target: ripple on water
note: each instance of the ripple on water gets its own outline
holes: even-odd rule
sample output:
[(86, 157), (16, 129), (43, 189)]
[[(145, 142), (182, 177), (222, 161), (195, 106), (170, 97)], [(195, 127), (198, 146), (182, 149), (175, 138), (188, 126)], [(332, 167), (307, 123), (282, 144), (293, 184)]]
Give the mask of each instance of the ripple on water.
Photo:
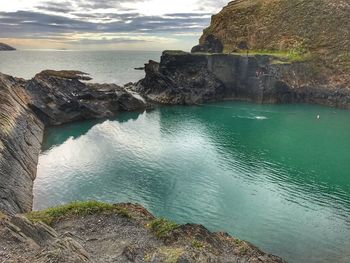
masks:
[[(41, 208), (78, 199), (82, 200), (95, 199), (113, 202), (139, 202), (157, 215), (168, 217), (181, 223), (189, 222), (202, 224), (215, 231), (225, 231), (255, 244), (267, 251), (283, 257), (292, 262), (348, 262), (350, 241), (350, 180), (349, 176), (350, 150), (350, 138), (346, 131), (350, 130), (349, 111), (339, 111), (334, 115), (331, 109), (314, 106), (296, 105), (256, 105), (241, 103), (224, 103), (198, 107), (167, 107), (129, 118), (120, 115), (119, 120), (69, 126), (52, 130), (53, 137), (48, 136), (44, 151), (40, 157), (37, 179), (35, 183), (35, 208)], [(322, 122), (315, 122), (315, 114), (322, 114)], [(67, 138), (59, 143), (56, 138)], [(332, 124), (323, 123), (329, 119)]]

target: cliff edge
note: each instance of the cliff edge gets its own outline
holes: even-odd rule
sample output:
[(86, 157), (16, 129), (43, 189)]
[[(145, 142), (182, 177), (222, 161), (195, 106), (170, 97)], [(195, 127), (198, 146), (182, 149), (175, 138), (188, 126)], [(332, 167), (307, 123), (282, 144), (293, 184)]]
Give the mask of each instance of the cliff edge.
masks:
[[(231, 2), (217, 14), (213, 16), (209, 27), (205, 29), (200, 39), (200, 46), (217, 46), (217, 41), (222, 45), (223, 53), (269, 54), (287, 58), (285, 62), (303, 62), (308, 65), (307, 70), (310, 79), (320, 84), (327, 84), (331, 87), (348, 86), (349, 81), (350, 57), (350, 22), (348, 18), (350, 14), (350, 2), (345, 0), (237, 0)], [(306, 80), (304, 84), (310, 84)]]
[(232, 237), (225, 233), (212, 233), (202, 226), (192, 224), (180, 225), (163, 218), (156, 218), (142, 206), (131, 204), (109, 204), (90, 201), (88, 202), (77, 202), (63, 206), (24, 215), (17, 215), (10, 218), (0, 214), (0, 246), (3, 250), (0, 254), (0, 262), (67, 262), (117, 262), (124, 263), (128, 262), (173, 263), (216, 262), (259, 262), (284, 263), (282, 259), (265, 253), (247, 242)]
[(350, 108), (350, 23), (348, 18), (350, 14), (350, 2), (341, 0), (237, 0), (231, 2), (219, 13), (212, 17), (211, 25), (205, 30), (197, 46), (193, 47), (192, 52), (170, 51), (163, 52), (160, 63), (151, 61), (145, 66), (146, 77), (135, 86), (135, 90), (145, 94), (149, 99), (160, 103), (173, 104), (199, 104), (204, 102), (230, 99), (251, 101), (259, 103), (312, 103), (344, 108)]

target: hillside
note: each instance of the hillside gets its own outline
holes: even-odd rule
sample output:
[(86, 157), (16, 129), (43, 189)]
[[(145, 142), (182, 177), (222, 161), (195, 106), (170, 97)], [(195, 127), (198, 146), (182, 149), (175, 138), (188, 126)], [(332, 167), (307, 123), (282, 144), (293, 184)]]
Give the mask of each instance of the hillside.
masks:
[(207, 39), (214, 37), (222, 43), (225, 53), (244, 52), (249, 49), (251, 53), (277, 54), (278, 55), (285, 54), (300, 62), (311, 61), (320, 67), (315, 70), (332, 75), (333, 79), (344, 83), (348, 80), (346, 75), (350, 68), (350, 19), (350, 0), (237, 0), (231, 2), (219, 13), (212, 17), (211, 25), (205, 30), (200, 40), (201, 45), (205, 44)]
[(16, 50), (16, 49), (6, 44), (2, 43), (0, 43), (0, 51), (11, 51)]

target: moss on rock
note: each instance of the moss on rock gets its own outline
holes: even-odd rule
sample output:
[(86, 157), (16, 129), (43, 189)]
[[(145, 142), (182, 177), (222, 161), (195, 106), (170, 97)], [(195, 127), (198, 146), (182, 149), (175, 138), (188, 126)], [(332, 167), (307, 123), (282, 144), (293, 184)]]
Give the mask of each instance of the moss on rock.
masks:
[(89, 215), (99, 213), (114, 213), (126, 217), (130, 218), (131, 216), (127, 209), (118, 205), (111, 204), (95, 201), (87, 201), (85, 202), (77, 201), (66, 205), (59, 206), (40, 211), (34, 211), (30, 213), (26, 214), (27, 218), (33, 222), (37, 222), (40, 221), (49, 225), (51, 225), (58, 220), (63, 219), (68, 217)]

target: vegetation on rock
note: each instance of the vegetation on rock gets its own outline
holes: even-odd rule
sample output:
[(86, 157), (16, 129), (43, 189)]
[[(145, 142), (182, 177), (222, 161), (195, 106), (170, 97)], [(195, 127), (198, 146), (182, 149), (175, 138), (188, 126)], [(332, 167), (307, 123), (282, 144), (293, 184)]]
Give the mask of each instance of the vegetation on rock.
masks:
[(89, 215), (99, 213), (114, 213), (126, 217), (131, 217), (126, 209), (117, 205), (109, 204), (96, 201), (87, 201), (85, 202), (77, 201), (66, 205), (55, 207), (40, 211), (34, 211), (26, 214), (27, 218), (33, 222), (37, 222), (40, 221), (47, 224), (47, 225), (51, 225), (57, 221), (61, 219), (70, 217), (79, 216)]
[(153, 220), (149, 225), (151, 229), (151, 230), (155, 232), (158, 238), (162, 238), (167, 236), (170, 232), (179, 227), (178, 226), (176, 223), (164, 218), (160, 218)]
[[(281, 62), (294, 62), (309, 61), (311, 66), (317, 65), (321, 69), (318, 73), (322, 75), (328, 75), (330, 80), (339, 83), (348, 83), (348, 71), (350, 67), (350, 22), (348, 18), (350, 14), (350, 2), (345, 0), (237, 0), (231, 2), (219, 13), (213, 16), (211, 24), (204, 32), (200, 40), (200, 44), (205, 44), (208, 37), (213, 35), (223, 43), (225, 53), (246, 53), (246, 50), (241, 48), (242, 42), (249, 49), (249, 53), (260, 54), (276, 54), (282, 58)], [(277, 54), (287, 54), (282, 56)]]

